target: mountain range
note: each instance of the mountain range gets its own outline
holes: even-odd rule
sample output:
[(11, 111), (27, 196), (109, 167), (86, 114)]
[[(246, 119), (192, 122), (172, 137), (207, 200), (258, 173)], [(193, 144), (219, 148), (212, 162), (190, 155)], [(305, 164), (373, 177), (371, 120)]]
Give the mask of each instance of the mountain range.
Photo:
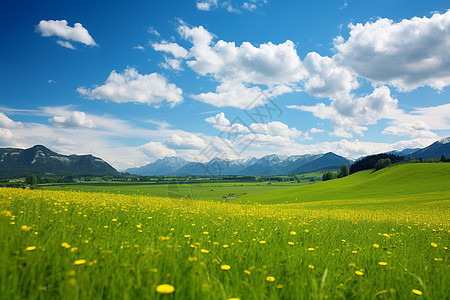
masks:
[(203, 163), (195, 162), (190, 162), (178, 157), (166, 157), (139, 168), (127, 169), (126, 172), (139, 175), (238, 175), (278, 175), (294, 173), (299, 173), (312, 171), (337, 169), (344, 165), (350, 165), (352, 161), (336, 154), (330, 152), (325, 154), (311, 155), (312, 154), (284, 156), (275, 154), (267, 155), (259, 159), (252, 157), (235, 160), (227, 160), (219, 158), (215, 158), (208, 162)]
[[(285, 155), (270, 154), (260, 158), (250, 157), (234, 160), (215, 158), (206, 163), (191, 162), (179, 157), (165, 157), (142, 167), (127, 169), (126, 172), (139, 175), (265, 175), (277, 175), (339, 169), (343, 165), (349, 165), (354, 161), (330, 152), (325, 154)], [(61, 155), (41, 145), (37, 145), (27, 149), (9, 148), (0, 148), (0, 177), (23, 177), (26, 172), (35, 174), (39, 176), (49, 175), (68, 176), (77, 176), (90, 175), (94, 176), (119, 175), (118, 171), (102, 159), (91, 155)], [(450, 157), (450, 137), (437, 141), (422, 149), (406, 149), (399, 151), (392, 151), (388, 153), (419, 159), (439, 158), (443, 155), (448, 158)]]
[(32, 173), (38, 176), (51, 175), (70, 176), (80, 176), (91, 175), (96, 176), (115, 175), (120, 174), (112, 166), (100, 158), (89, 155), (62, 155), (52, 151), (44, 146), (37, 145), (27, 149), (7, 148), (0, 148), (0, 177), (19, 177), (24, 176), (27, 172)]
[[(138, 168), (127, 169), (126, 172), (139, 175), (277, 175), (326, 170), (334, 170), (339, 168), (343, 165), (350, 165), (354, 161), (330, 152), (325, 154), (311, 154), (286, 156), (274, 154), (267, 155), (259, 159), (251, 157), (235, 160), (228, 160), (215, 158), (208, 162), (203, 163), (186, 161), (185, 159), (177, 157), (167, 157), (159, 159), (154, 162)], [(439, 140), (423, 149), (417, 148), (390, 151), (389, 153), (412, 158), (439, 158), (443, 155), (450, 158), (450, 137)]]

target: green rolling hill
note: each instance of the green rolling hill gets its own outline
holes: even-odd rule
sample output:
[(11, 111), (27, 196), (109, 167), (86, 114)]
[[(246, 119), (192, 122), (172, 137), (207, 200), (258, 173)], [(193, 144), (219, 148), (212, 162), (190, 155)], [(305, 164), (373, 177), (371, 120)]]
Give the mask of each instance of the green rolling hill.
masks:
[(330, 202), (337, 201), (341, 204), (347, 200), (348, 205), (365, 203), (405, 203), (450, 200), (450, 163), (415, 163), (397, 165), (377, 171), (371, 170), (362, 171), (343, 178), (318, 183), (306, 186), (246, 195), (239, 198), (242, 203), (254, 202), (264, 204), (289, 203)]

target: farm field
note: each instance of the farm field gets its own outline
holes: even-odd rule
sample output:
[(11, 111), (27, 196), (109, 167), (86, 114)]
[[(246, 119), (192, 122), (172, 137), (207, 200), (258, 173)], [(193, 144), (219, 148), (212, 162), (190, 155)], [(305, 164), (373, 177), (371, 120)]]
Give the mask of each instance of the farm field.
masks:
[[(341, 179), (296, 188), (243, 196), (238, 200), (244, 203), (161, 198), (152, 196), (41, 190), (0, 189), (0, 296), (6, 299), (98, 299), (336, 299), (444, 299), (449, 297), (450, 183), (440, 177), (449, 173), (448, 164), (434, 164), (432, 173), (423, 173), (432, 164), (397, 165), (374, 173), (363, 172)], [(303, 195), (297, 203), (291, 199)], [(365, 185), (367, 189), (358, 189), (358, 185)]]

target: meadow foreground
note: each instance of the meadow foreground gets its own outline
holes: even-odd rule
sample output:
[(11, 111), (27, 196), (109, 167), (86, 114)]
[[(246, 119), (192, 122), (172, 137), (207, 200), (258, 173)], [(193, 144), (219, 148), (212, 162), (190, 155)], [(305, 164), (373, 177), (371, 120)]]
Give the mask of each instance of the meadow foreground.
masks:
[(331, 205), (314, 203), (261, 205), (257, 204), (239, 204), (99, 193), (26, 190), (1, 188), (0, 193), (0, 237), (2, 244), (0, 251), (0, 293), (4, 299), (213, 299), (406, 299), (414, 297), (430, 299), (443, 299), (449, 296), (449, 225), (448, 201), (415, 203), (415, 209), (398, 207), (386, 209), (352, 205), (351, 209), (341, 201)]

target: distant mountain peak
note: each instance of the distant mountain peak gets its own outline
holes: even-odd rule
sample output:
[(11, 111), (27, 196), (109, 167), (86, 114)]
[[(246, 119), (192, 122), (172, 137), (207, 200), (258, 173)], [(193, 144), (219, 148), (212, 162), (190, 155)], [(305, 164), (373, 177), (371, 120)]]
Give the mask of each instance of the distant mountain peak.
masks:
[(100, 158), (89, 155), (63, 155), (55, 152), (42, 145), (36, 145), (27, 149), (5, 148), (0, 148), (0, 176), (11, 177), (17, 177), (25, 175), (25, 173), (33, 173), (39, 176), (50, 174), (61, 176), (95, 175), (93, 176), (115, 175), (119, 173), (106, 162)]
[(437, 141), (437, 142), (441, 144), (445, 144), (450, 143), (450, 137), (445, 137), (447, 138), (443, 138)]

